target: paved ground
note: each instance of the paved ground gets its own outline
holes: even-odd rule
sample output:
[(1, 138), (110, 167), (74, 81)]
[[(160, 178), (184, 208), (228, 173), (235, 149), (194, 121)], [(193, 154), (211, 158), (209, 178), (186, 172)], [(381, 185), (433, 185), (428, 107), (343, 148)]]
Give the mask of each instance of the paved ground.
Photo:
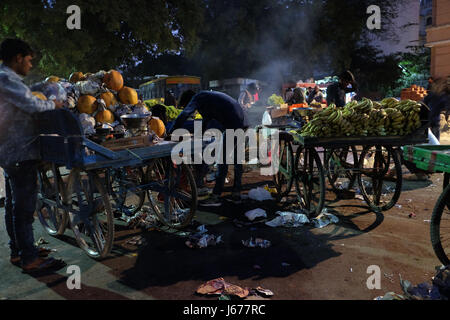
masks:
[[(357, 199), (337, 201), (333, 193), (327, 193), (328, 206), (340, 219), (338, 224), (319, 229), (308, 226), (296, 228), (271, 228), (262, 224), (249, 227), (237, 227), (232, 220), (251, 209), (261, 207), (261, 203), (249, 203), (239, 206), (229, 203), (212, 212), (198, 211), (196, 221), (207, 226), (210, 233), (223, 236), (224, 243), (216, 246), (203, 249), (190, 249), (185, 244), (186, 239), (183, 235), (154, 230), (142, 233), (148, 244), (139, 247), (127, 245), (126, 241), (141, 231), (119, 228), (111, 257), (100, 262), (88, 258), (76, 245), (70, 230), (61, 238), (57, 239), (45, 234), (38, 221), (34, 224), (36, 239), (43, 236), (57, 252), (55, 256), (64, 258), (68, 265), (79, 265), (82, 273), (82, 290), (69, 290), (66, 285), (68, 275), (65, 268), (55, 274), (39, 278), (34, 278), (21, 273), (19, 269), (9, 264), (6, 232), (2, 218), (0, 222), (0, 299), (42, 299), (46, 300), (69, 299), (215, 299), (194, 295), (198, 286), (211, 279), (222, 277), (228, 282), (241, 286), (253, 287), (260, 286), (270, 289), (275, 293), (273, 300), (328, 299), (371, 299), (390, 291), (401, 293), (399, 275), (415, 284), (429, 281), (434, 274), (434, 268), (440, 264), (431, 247), (429, 236), (429, 221), (434, 204), (442, 189), (442, 175), (432, 175), (432, 181), (416, 182), (406, 182), (398, 206), (382, 214), (369, 213), (363, 201)], [(377, 265), (382, 269), (381, 290), (369, 290), (366, 285), (369, 265)], [(266, 249), (252, 249), (244, 247), (240, 242), (253, 236), (271, 240), (272, 246)], [(254, 171), (244, 176), (247, 189), (270, 182), (269, 178), (260, 176)], [(286, 204), (270, 202), (263, 204), (271, 219)], [(415, 218), (407, 217), (412, 211), (416, 214)]]

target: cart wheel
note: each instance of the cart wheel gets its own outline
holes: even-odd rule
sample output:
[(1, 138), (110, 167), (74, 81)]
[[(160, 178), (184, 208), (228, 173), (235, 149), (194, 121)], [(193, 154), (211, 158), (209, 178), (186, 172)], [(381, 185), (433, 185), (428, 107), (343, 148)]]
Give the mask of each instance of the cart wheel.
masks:
[(328, 178), (330, 184), (335, 191), (345, 190), (346, 191), (352, 189), (356, 179), (356, 174), (351, 170), (357, 168), (358, 162), (358, 157), (355, 146), (351, 146), (346, 148), (332, 149), (326, 150), (325, 155), (325, 159), (324, 163)]
[(301, 206), (306, 210), (308, 217), (315, 217), (320, 214), (324, 206), (325, 192), (325, 184), (324, 171), (317, 151), (313, 148), (306, 148), (299, 146), (296, 153), (295, 165), (296, 169), (296, 180), (295, 178), (297, 196)]
[(47, 233), (52, 236), (58, 236), (64, 234), (68, 223), (68, 216), (67, 211), (63, 209), (63, 203), (67, 203), (67, 196), (66, 187), (61, 177), (60, 168), (57, 168), (56, 165), (44, 164), (40, 169), (38, 173), (38, 190), (37, 212), (39, 220)]
[(133, 216), (142, 209), (145, 199), (146, 191), (138, 188), (144, 183), (144, 172), (142, 167), (133, 168), (131, 167), (123, 167), (125, 168), (112, 169), (108, 170), (106, 174), (108, 183), (108, 188), (112, 198), (112, 207), (127, 216)]
[(71, 227), (75, 235), (76, 240), (79, 246), (91, 257), (95, 259), (103, 259), (110, 253), (114, 238), (114, 232), (113, 213), (107, 192), (105, 190), (97, 174), (93, 172), (85, 172), (79, 169), (73, 169), (70, 173), (68, 185), (68, 192), (69, 198), (68, 207)]
[(397, 153), (390, 146), (367, 146), (362, 151), (359, 163), (358, 183), (363, 197), (371, 209), (378, 212), (388, 210), (392, 208), (398, 200), (400, 196), (402, 185), (402, 169), (400, 160)]
[(279, 144), (279, 168), (278, 172), (274, 175), (273, 180), (277, 190), (278, 196), (280, 198), (287, 196), (291, 191), (294, 178), (294, 155), (291, 143), (288, 141), (280, 139)]
[(197, 189), (191, 169), (185, 164), (179, 165), (175, 165), (170, 158), (156, 159), (148, 166), (146, 178), (148, 189), (148, 198), (151, 206), (160, 221), (168, 227), (176, 229), (181, 229), (189, 225), (195, 213), (197, 205)]
[(434, 208), (431, 219), (431, 224), (430, 231), (432, 246), (434, 250), (436, 255), (443, 265), (450, 265), (450, 196), (450, 184), (444, 190), (437, 202)]

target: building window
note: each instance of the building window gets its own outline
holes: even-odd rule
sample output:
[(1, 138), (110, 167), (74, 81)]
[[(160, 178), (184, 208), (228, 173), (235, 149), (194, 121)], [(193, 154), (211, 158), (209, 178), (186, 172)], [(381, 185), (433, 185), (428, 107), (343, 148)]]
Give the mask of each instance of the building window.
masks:
[(432, 17), (428, 17), (426, 20), (426, 26), (431, 26), (432, 24)]

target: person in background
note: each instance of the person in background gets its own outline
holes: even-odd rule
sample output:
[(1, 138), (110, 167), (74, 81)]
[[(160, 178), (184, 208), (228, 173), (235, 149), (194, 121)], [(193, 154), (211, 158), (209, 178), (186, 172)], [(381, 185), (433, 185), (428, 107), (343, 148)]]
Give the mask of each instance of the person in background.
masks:
[(254, 103), (255, 102), (254, 95), (258, 93), (259, 89), (256, 83), (250, 83), (245, 90), (241, 92), (239, 97), (238, 100), (239, 103), (244, 110), (250, 109)]
[[(215, 91), (202, 91), (195, 95), (183, 93), (182, 99), (184, 103), (191, 98), (181, 114), (177, 118), (174, 122), (173, 126), (168, 130), (169, 136), (177, 129), (182, 127), (184, 122), (193, 114), (197, 111), (200, 113), (203, 119), (203, 131), (215, 127), (223, 132), (227, 129), (241, 129), (246, 130), (248, 127), (248, 121), (247, 116), (242, 107), (235, 99), (223, 93)], [(212, 195), (206, 200), (201, 203), (204, 206), (221, 206), (221, 202), (220, 197), (223, 192), (225, 182), (228, 172), (228, 163), (225, 161), (232, 151), (234, 154), (234, 183), (232, 197), (233, 201), (240, 201), (240, 195), (242, 188), (242, 181), (243, 165), (237, 162), (237, 147), (236, 140), (233, 142), (234, 146), (234, 150), (227, 150), (226, 146), (228, 137), (224, 132), (223, 141), (223, 153), (222, 151), (223, 160), (222, 164), (218, 164), (218, 174)]]
[(301, 88), (298, 87), (294, 89), (292, 98), (285, 102), (289, 105), (297, 104), (301, 104), (306, 102), (306, 98), (304, 93)]
[(35, 244), (32, 225), (34, 221), (34, 214), (36, 207), (38, 188), (37, 184), (39, 151), (37, 140), (38, 133), (34, 123), (34, 114), (62, 107), (63, 102), (55, 101), (44, 101), (34, 96), (31, 91), (22, 81), (32, 68), (33, 51), (27, 43), (19, 39), (6, 39), (0, 45), (0, 59), (4, 62), (0, 67), (0, 166), (4, 169), (6, 193), (5, 202), (5, 215), (6, 229), (10, 239), (9, 246), (11, 251), (10, 262), (17, 266), (21, 266), (24, 272), (29, 273), (58, 269), (64, 266), (64, 262), (47, 257), (51, 251), (45, 248), (37, 248)]
[(432, 85), (434, 81), (434, 78), (433, 77), (429, 77), (428, 79), (428, 83), (427, 90), (431, 90)]
[(319, 87), (317, 86), (316, 85), (312, 92), (308, 95), (307, 102), (309, 104), (310, 104), (315, 101), (315, 102), (322, 103), (323, 99), (324, 101), (324, 96)]
[(440, 116), (442, 112), (448, 110), (450, 101), (449, 98), (449, 90), (446, 79), (436, 79), (431, 86), (431, 88), (428, 95), (425, 97), (424, 102), (430, 109), (429, 118), (430, 124), (430, 128), (433, 134), (439, 142), (440, 138)]
[(288, 101), (292, 98), (293, 94), (293, 92), (292, 88), (287, 88), (285, 94), (284, 101)]
[(167, 111), (165, 106), (160, 104), (157, 104), (153, 106), (151, 110), (152, 114), (152, 116), (159, 118), (164, 124), (166, 127), (168, 122), (167, 115)]
[(354, 76), (351, 72), (347, 70), (347, 71), (343, 72), (339, 77), (339, 81), (332, 84), (327, 88), (327, 105), (333, 104), (332, 103), (341, 108), (345, 106), (346, 102), (346, 94), (352, 92), (357, 92), (357, 85)]
[(167, 106), (174, 106), (176, 109), (177, 105), (177, 102), (173, 94), (170, 90), (167, 90), (165, 95), (164, 104)]

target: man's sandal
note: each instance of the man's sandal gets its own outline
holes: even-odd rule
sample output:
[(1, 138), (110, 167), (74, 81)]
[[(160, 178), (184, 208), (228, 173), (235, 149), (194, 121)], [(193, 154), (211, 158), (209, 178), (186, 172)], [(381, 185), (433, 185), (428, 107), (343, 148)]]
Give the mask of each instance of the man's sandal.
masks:
[[(52, 251), (52, 250), (47, 248), (41, 247), (43, 248), (38, 248), (38, 257), (42, 257), (43, 258), (48, 257), (48, 256)], [(20, 256), (11, 256), (10, 261), (10, 263), (16, 266), (20, 266), (21, 262), (21, 260)]]
[(39, 274), (45, 272), (56, 271), (60, 269), (65, 266), (67, 266), (65, 262), (59, 259), (49, 258), (37, 258), (36, 260), (31, 263), (27, 265), (22, 266), (23, 272), (23, 273), (32, 274)]

